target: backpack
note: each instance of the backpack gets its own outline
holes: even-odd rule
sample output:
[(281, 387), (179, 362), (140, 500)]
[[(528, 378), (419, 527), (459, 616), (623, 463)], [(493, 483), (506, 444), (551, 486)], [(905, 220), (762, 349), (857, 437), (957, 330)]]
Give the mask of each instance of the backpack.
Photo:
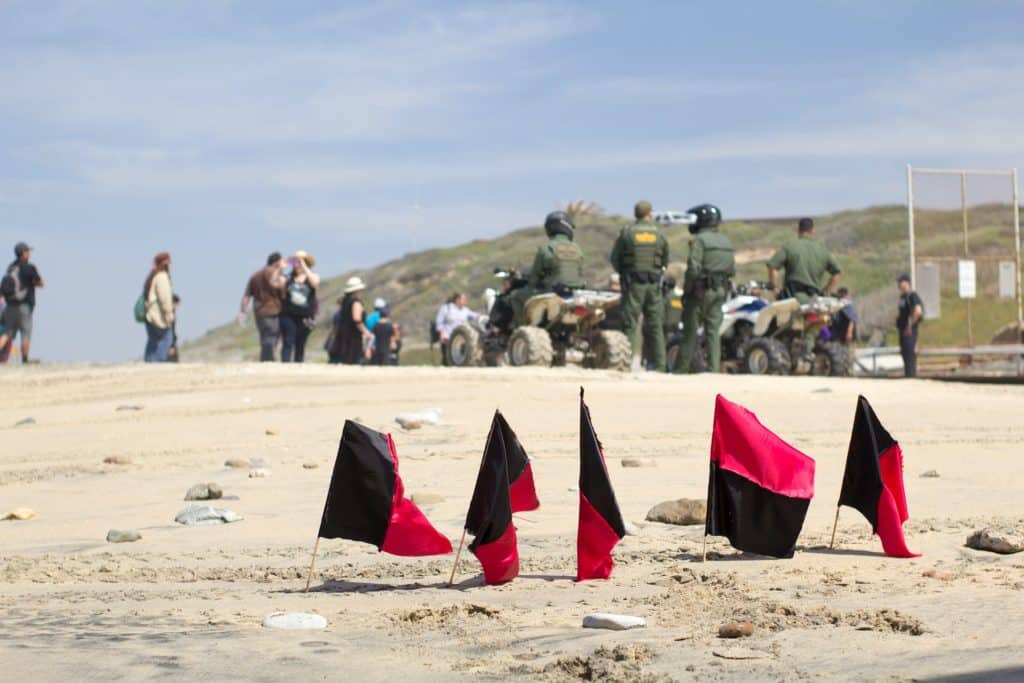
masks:
[(147, 292), (144, 284), (143, 291), (135, 302), (133, 311), (135, 320), (138, 323), (145, 323), (148, 308), (147, 301)]
[(5, 298), (9, 304), (18, 304), (24, 302), (28, 294), (28, 290), (22, 286), (22, 282), (20, 270), (20, 263), (14, 263), (8, 269), (0, 287)]

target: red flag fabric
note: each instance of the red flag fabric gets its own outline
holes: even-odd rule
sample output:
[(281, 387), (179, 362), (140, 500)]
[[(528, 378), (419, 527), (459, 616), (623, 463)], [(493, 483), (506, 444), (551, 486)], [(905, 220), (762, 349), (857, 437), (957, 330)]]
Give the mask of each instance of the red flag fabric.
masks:
[(465, 529), (475, 537), (469, 547), (480, 562), (484, 573), (485, 582), (490, 585), (506, 582), (516, 577), (519, 571), (519, 561), (515, 529), (512, 523), (512, 511), (506, 446), (501, 430), (496, 421), (492, 422), (465, 524)]
[(610, 578), (614, 563), (610, 552), (625, 535), (625, 528), (608, 474), (601, 446), (592, 423), (589, 409), (584, 402), (582, 388), (580, 394), (580, 445), (579, 512), (577, 542), (577, 581)]
[(320, 538), (341, 538), (370, 543), (383, 552), (405, 556), (420, 556), (451, 553), (451, 542), (436, 530), (417, 507), (404, 496), (404, 486), (400, 476), (397, 453), (392, 437), (351, 421), (345, 422), (318, 533)]
[(763, 426), (752, 412), (717, 395), (711, 449), (706, 526), (706, 535), (726, 536), (734, 547), (744, 551), (783, 558), (792, 557), (813, 493), (815, 465), (814, 461)]
[(513, 513), (531, 511), (540, 507), (540, 503), (536, 493), (535, 484), (530, 460), (524, 448), (516, 435), (500, 411), (496, 411), (492, 423), (492, 431), (496, 429), (500, 431), (505, 448), (508, 465), (508, 473), (510, 484), (511, 507)]
[(909, 517), (903, 479), (903, 458), (900, 446), (883, 426), (866, 398), (859, 395), (839, 503), (859, 510), (871, 524), (874, 532), (878, 535), (886, 556), (901, 558), (910, 558), (919, 556), (908, 549), (901, 526)]

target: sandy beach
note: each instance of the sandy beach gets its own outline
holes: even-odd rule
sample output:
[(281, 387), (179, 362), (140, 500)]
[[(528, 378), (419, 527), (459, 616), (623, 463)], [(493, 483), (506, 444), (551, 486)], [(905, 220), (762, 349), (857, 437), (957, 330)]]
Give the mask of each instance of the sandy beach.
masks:
[[(469, 370), (266, 365), (118, 366), (4, 368), (0, 432), (0, 515), (20, 506), (36, 511), (31, 520), (0, 522), (0, 655), (6, 680), (136, 680), (153, 678), (225, 680), (586, 680), (793, 679), (919, 680), (967, 673), (1024, 677), (1024, 553), (1003, 556), (965, 548), (967, 534), (984, 526), (1023, 532), (1024, 387), (830, 378), (631, 375), (578, 370)], [(422, 510), (457, 544), (493, 409), (501, 409), (531, 455), (542, 508), (515, 516), (522, 560), (522, 576), (502, 587), (484, 587), (476, 559), (464, 553), (454, 587), (446, 585), (454, 557), (396, 558), (350, 541), (322, 540), (312, 591), (302, 592), (343, 421), (350, 418), (394, 435), (408, 493), (441, 496)], [(705, 497), (714, 396), (718, 393), (755, 411), (765, 425), (817, 460), (815, 495), (793, 560), (739, 554), (723, 539), (710, 539), (707, 563), (701, 563), (702, 526), (673, 526), (643, 521), (647, 511), (662, 500)], [(886, 558), (863, 516), (843, 507), (834, 552), (828, 546), (857, 395), (865, 394), (903, 448), (910, 519), (905, 528), (909, 546), (924, 556), (910, 561)], [(611, 580), (574, 583), (579, 390), (583, 385), (624, 518), (640, 528), (615, 549), (616, 568)], [(191, 528), (173, 522), (190, 485), (216, 481), (229, 499), (215, 502), (245, 517), (233, 524)], [(326, 630), (285, 632), (261, 627), (262, 618), (274, 611), (316, 612), (329, 621)], [(581, 629), (582, 616), (595, 610), (642, 616), (648, 627), (622, 632)], [(443, 422), (406, 433), (393, 420), (400, 412), (441, 407)], [(268, 459), (271, 476), (250, 479), (248, 470), (225, 468), (227, 458)], [(717, 638), (719, 625), (737, 619), (754, 623), (754, 635), (736, 641)], [(142, 540), (118, 545), (104, 541), (109, 529), (138, 529)], [(625, 457), (651, 458), (653, 467), (622, 468)], [(103, 464), (108, 456), (126, 456), (131, 465)], [(950, 573), (943, 580), (924, 576), (929, 569)]]

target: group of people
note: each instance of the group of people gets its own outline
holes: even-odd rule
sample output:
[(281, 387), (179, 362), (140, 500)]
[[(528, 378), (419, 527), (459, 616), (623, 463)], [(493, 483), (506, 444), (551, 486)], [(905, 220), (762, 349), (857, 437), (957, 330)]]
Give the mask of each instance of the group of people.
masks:
[(317, 290), (320, 285), (320, 276), (312, 270), (316, 263), (315, 258), (301, 249), (286, 259), (280, 252), (271, 252), (265, 266), (250, 276), (241, 300), (238, 323), (243, 326), (247, 323), (248, 310), (251, 304), (259, 341), (261, 363), (275, 361), (275, 354), (279, 340), (281, 347), (280, 362), (304, 362), (307, 339), (314, 326), (318, 310)]
[(398, 365), (401, 347), (401, 327), (392, 319), (389, 305), (384, 299), (375, 298), (373, 310), (368, 313), (362, 298), (367, 285), (356, 275), (347, 280), (342, 298), (338, 299), (339, 308), (332, 319), (331, 329), (324, 346), (330, 363), (353, 365)]

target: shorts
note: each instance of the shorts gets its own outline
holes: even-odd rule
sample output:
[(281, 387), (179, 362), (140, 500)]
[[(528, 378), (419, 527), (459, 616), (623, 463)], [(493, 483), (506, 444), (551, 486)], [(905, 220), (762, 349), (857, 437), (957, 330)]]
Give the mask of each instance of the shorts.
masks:
[(25, 302), (21, 304), (10, 304), (4, 310), (2, 316), (2, 323), (4, 328), (4, 332), (10, 339), (14, 338), (16, 334), (20, 332), (23, 341), (27, 341), (31, 339), (32, 331), (32, 322), (33, 310), (31, 306)]

